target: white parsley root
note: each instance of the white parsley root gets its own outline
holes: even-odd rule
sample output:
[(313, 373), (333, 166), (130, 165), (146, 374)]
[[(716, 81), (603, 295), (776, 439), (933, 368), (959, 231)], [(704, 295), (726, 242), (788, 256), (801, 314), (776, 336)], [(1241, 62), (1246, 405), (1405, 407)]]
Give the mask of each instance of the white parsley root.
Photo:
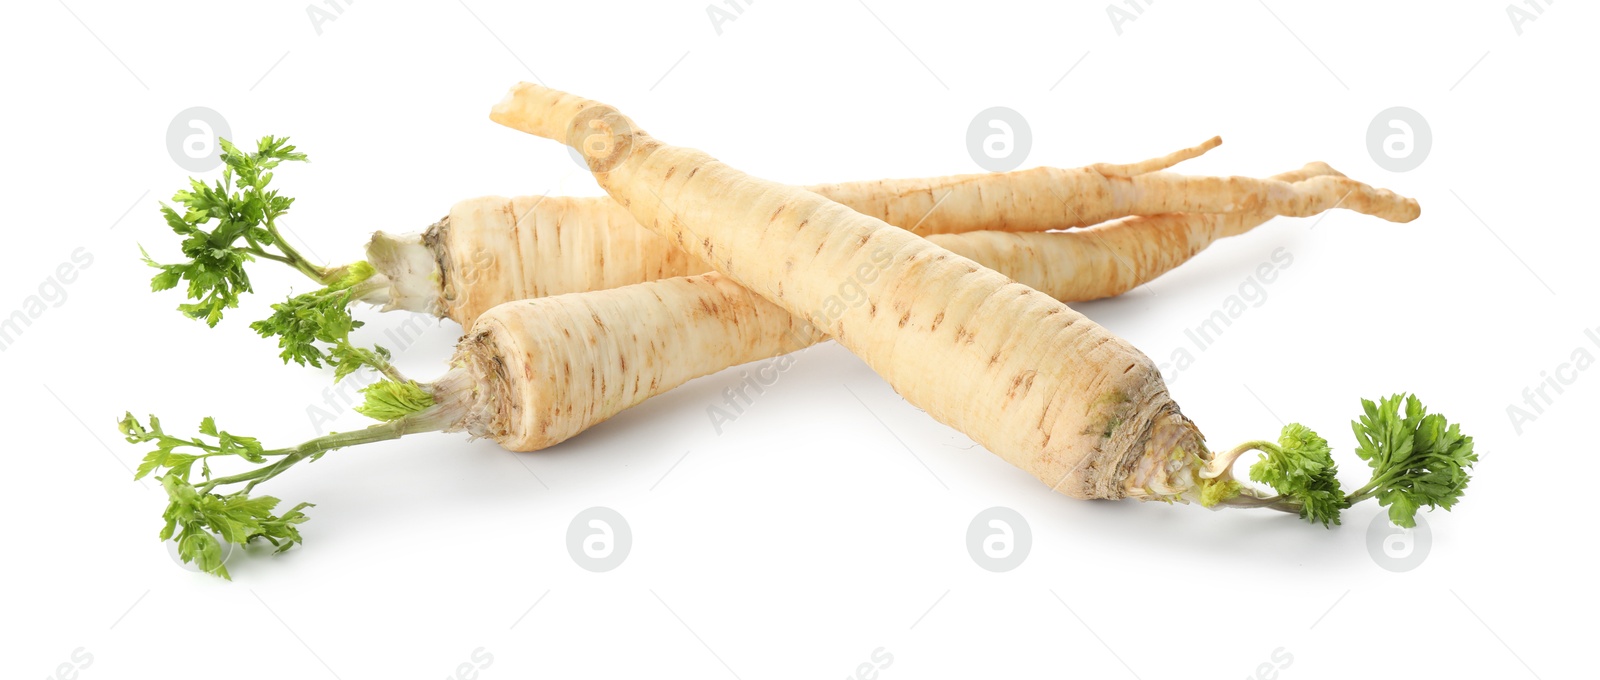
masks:
[[(507, 301), (618, 287), (638, 282), (709, 272), (713, 267), (640, 225), (610, 197), (492, 196), (463, 200), (423, 234), (376, 234), (368, 249), (368, 260), (394, 284), (386, 299), (389, 306), (451, 318), (467, 327), (488, 308)], [(1416, 202), (1368, 186), (1331, 171), (1299, 184), (1276, 179), (1189, 176), (1150, 171), (1163, 168), (1187, 156), (1176, 156), (1129, 166), (1098, 165), (1072, 170), (1041, 168), (1010, 173), (913, 180), (891, 180), (815, 186), (807, 189), (922, 236), (990, 231), (1025, 233), (1085, 227), (1121, 217), (1169, 214), (1268, 214), (1303, 218), (1338, 206), (1403, 222), (1416, 216)], [(435, 264), (424, 271), (414, 264), (431, 260)]]
[[(246, 246), (198, 253), (189, 265), (163, 265), (157, 284), (188, 281), (195, 303), (185, 313), (213, 322), (249, 283), (237, 266), (250, 257), (283, 260), (330, 286), (305, 303), (280, 305), (263, 330), (298, 332), (318, 358), (340, 366), (376, 365), (390, 376), (366, 390), (363, 412), (386, 423), (277, 450), (221, 430), (207, 417), (195, 438), (169, 436), (156, 418), (123, 417), (119, 427), (129, 442), (154, 444), (136, 476), (157, 473), (169, 497), (161, 538), (177, 541), (182, 558), (225, 578), (218, 540), (242, 544), (262, 539), (284, 550), (300, 542), (305, 503), (277, 515), (277, 498), (251, 495), (256, 485), (336, 449), (430, 431), (465, 431), (522, 451), (545, 447), (690, 378), (831, 337), (860, 355), (910, 401), (1067, 495), (1082, 498), (1138, 498), (1284, 510), (1314, 522), (1338, 523), (1340, 510), (1368, 497), (1380, 501), (1397, 524), (1409, 525), (1422, 505), (1449, 509), (1461, 497), (1475, 456), (1470, 438), (1407, 395), (1367, 403), (1355, 427), (1359, 456), (1373, 466), (1373, 481), (1348, 495), (1339, 488), (1328, 444), (1304, 426), (1288, 425), (1277, 442), (1255, 441), (1215, 454), (1169, 396), (1149, 359), (1059, 302), (1115, 294), (1160, 274), (1221, 237), (1248, 230), (1271, 216), (1271, 209), (1235, 214), (1137, 217), (1067, 234), (961, 234), (924, 239), (806, 191), (751, 178), (696, 151), (663, 145), (608, 107), (533, 85), (521, 85), (496, 110), (497, 121), (556, 140), (603, 134), (621, 155), (587, 157), (603, 187), (647, 229), (717, 272), (499, 305), (485, 312), (459, 345), (453, 368), (437, 382), (419, 386), (387, 366), (382, 350), (358, 350), (348, 342), (354, 320), (326, 318), (358, 298), (426, 296), (426, 285), (403, 296), (369, 264), (320, 269), (284, 249), (271, 220), (226, 212), (212, 233), (200, 231), (205, 215), (168, 213), (175, 230), (195, 238), (231, 229)], [(1415, 203), (1370, 187), (1359, 191), (1326, 166), (1315, 165), (1272, 180), (1307, 198), (1286, 203), (1288, 215), (1346, 205), (1403, 220), (1415, 216)], [(231, 196), (219, 185), (216, 196), (192, 199), (262, 206), (275, 218), (289, 206), (253, 186)], [(1234, 461), (1249, 451), (1263, 452), (1250, 477), (1278, 492), (1271, 496), (1233, 479)], [(258, 174), (294, 151), (281, 144), (229, 167)], [(240, 458), (260, 468), (214, 477), (211, 463)], [(426, 271), (426, 259), (401, 252), (408, 272)]]
[[(273, 172), (283, 163), (307, 159), (284, 138), (265, 137), (253, 152), (224, 143), (222, 180), (211, 185), (197, 180), (173, 197), (183, 212), (163, 205), (166, 222), (183, 239), (184, 263), (157, 264), (152, 289), (163, 290), (183, 284), (190, 301), (179, 309), (214, 326), (251, 286), (246, 267), (256, 259), (276, 261), (299, 270), (323, 287), (274, 305), (274, 316), (251, 324), (262, 336), (276, 338), (283, 360), (312, 366), (333, 365), (341, 376), (365, 364), (381, 369), (386, 357), (380, 348), (359, 352), (340, 349), (350, 332), (361, 325), (349, 309), (356, 302), (450, 318), (467, 327), (484, 311), (506, 301), (593, 290), (711, 271), (710, 265), (641, 226), (610, 197), (485, 197), (458, 202), (446, 217), (422, 234), (375, 234), (368, 246), (368, 259), (337, 268), (314, 264), (286, 242), (276, 227), (294, 201), (269, 188)], [(1006, 173), (816, 185), (809, 189), (919, 234), (944, 235), (982, 230), (1016, 232), (1018, 239), (972, 238), (973, 243), (1009, 242), (1028, 249), (1037, 231), (1083, 227), (1128, 215), (1205, 214), (1259, 214), (1306, 216), (1339, 207), (1402, 221), (1416, 217), (1416, 202), (1363, 184), (1327, 169), (1296, 183), (1240, 177), (1198, 177), (1159, 172), (1221, 144), (1215, 138), (1199, 146), (1126, 166), (1102, 163), (1078, 169), (1038, 168)]]

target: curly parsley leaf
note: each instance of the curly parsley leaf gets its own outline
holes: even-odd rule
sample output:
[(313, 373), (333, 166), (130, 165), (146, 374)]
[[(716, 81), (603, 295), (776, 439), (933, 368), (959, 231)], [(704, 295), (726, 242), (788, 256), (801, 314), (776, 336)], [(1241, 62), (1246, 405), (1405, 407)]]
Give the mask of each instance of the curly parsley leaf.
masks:
[[(276, 497), (249, 495), (255, 486), (280, 474), (303, 461), (313, 461), (336, 449), (399, 438), (407, 434), (442, 429), (455, 420), (447, 413), (424, 414), (413, 411), (390, 421), (356, 431), (332, 433), (287, 448), (265, 449), (257, 439), (233, 434), (219, 428), (212, 417), (202, 419), (198, 436), (186, 438), (169, 434), (153, 414), (144, 422), (127, 412), (118, 422), (118, 429), (129, 443), (152, 445), (135, 474), (136, 480), (155, 474), (169, 497), (159, 538), (175, 541), (181, 559), (221, 578), (231, 578), (224, 565), (223, 543), (243, 545), (259, 540), (273, 544), (280, 553), (303, 541), (297, 526), (308, 519), (304, 511), (313, 505), (304, 502), (281, 514), (274, 514), (280, 502)], [(213, 476), (209, 467), (212, 459), (237, 459), (261, 465), (230, 476)], [(415, 406), (422, 387), (414, 385), (391, 388), (402, 398), (395, 408)], [(223, 493), (218, 489), (240, 485), (237, 491)]]
[(365, 325), (350, 313), (350, 303), (365, 293), (367, 285), (376, 272), (371, 265), (363, 261), (348, 266), (339, 280), (326, 288), (292, 297), (271, 307), (275, 312), (268, 318), (251, 324), (251, 328), (264, 338), (277, 337), (283, 361), (321, 368), (324, 364), (335, 368), (335, 381), (341, 379), (363, 366), (369, 366), (396, 380), (402, 379), (389, 362), (391, 356), (388, 350), (379, 345), (370, 349), (355, 347), (350, 338), (351, 332)]
[(1388, 508), (1391, 521), (1401, 527), (1415, 527), (1415, 513), (1423, 506), (1448, 510), (1459, 500), (1470, 480), (1470, 469), (1477, 460), (1472, 438), (1461, 434), (1458, 424), (1449, 423), (1441, 414), (1429, 414), (1415, 395), (1398, 394), (1377, 401), (1362, 400), (1364, 415), (1351, 423), (1358, 443), (1357, 454), (1373, 468), (1373, 481), (1350, 496), (1354, 501), (1374, 496), (1381, 505)]
[(252, 292), (246, 264), (261, 258), (284, 262), (324, 284), (332, 272), (308, 261), (282, 240), (275, 221), (288, 212), (295, 200), (270, 188), (273, 170), (285, 161), (305, 162), (307, 158), (284, 138), (263, 136), (254, 151), (243, 151), (227, 140), (219, 140), (224, 168), (220, 179), (210, 184), (191, 177), (189, 189), (176, 192), (172, 199), (178, 207), (162, 204), (161, 214), (172, 231), (182, 238), (181, 251), (188, 260), (170, 265), (157, 262), (141, 247), (144, 262), (160, 271), (151, 280), (152, 291), (168, 290), (186, 282), (186, 296), (190, 301), (177, 307), (186, 316), (215, 326), (227, 309), (237, 307), (241, 293)]
[(256, 540), (263, 540), (275, 545), (277, 552), (282, 552), (303, 541), (297, 525), (309, 519), (302, 511), (313, 504), (300, 503), (281, 516), (272, 513), (280, 501), (270, 496), (252, 497), (242, 493), (226, 496), (201, 491), (175, 474), (160, 477), (170, 502), (162, 515), (165, 523), (159, 535), (162, 540), (176, 540), (180, 559), (185, 563), (192, 563), (205, 572), (231, 580), (231, 576), (223, 563), (223, 552), (219, 540), (242, 546)]
[[(296, 526), (308, 519), (303, 510), (311, 504), (301, 503), (280, 517), (272, 513), (280, 501), (272, 496), (249, 496), (249, 488), (226, 496), (210, 490), (223, 480), (212, 480), (209, 464), (211, 458), (232, 457), (259, 464), (286, 452), (265, 450), (256, 438), (236, 435), (219, 429), (211, 416), (202, 419), (199, 429), (204, 437), (182, 438), (165, 433), (157, 417), (150, 415), (147, 425), (128, 413), (119, 422), (119, 430), (129, 443), (153, 443), (156, 448), (148, 453), (136, 471), (135, 480), (160, 470), (159, 480), (168, 497), (160, 539), (176, 541), (180, 559), (208, 573), (227, 579), (231, 578), (223, 563), (223, 551), (218, 539), (241, 546), (260, 539), (277, 546), (279, 553), (302, 541)], [(192, 480), (196, 462), (201, 464), (201, 481)], [(276, 465), (258, 469), (270, 472)]]
[(1251, 479), (1271, 486), (1278, 494), (1299, 504), (1301, 517), (1312, 523), (1320, 522), (1326, 526), (1340, 524), (1340, 512), (1349, 505), (1337, 478), (1337, 467), (1332, 459), (1330, 447), (1326, 441), (1304, 425), (1292, 423), (1282, 428), (1277, 446), (1265, 446), (1261, 449), (1265, 455), (1250, 468)]
[(354, 409), (369, 418), (387, 422), (424, 410), (435, 403), (432, 393), (412, 381), (381, 380), (361, 389), (365, 402)]
[[(157, 470), (166, 470), (166, 476), (176, 476), (185, 481), (189, 481), (194, 463), (202, 462), (202, 478), (210, 479), (208, 459), (220, 457), (237, 457), (252, 463), (266, 463), (266, 451), (256, 438), (240, 436), (218, 429), (213, 418), (205, 417), (199, 427), (202, 434), (213, 439), (210, 444), (200, 437), (184, 438), (169, 435), (163, 431), (159, 419), (151, 415), (146, 426), (129, 412), (118, 423), (119, 429), (129, 443), (154, 443), (157, 448), (147, 454), (136, 470), (135, 479), (141, 479)], [(187, 449), (188, 453), (178, 452), (179, 447)]]

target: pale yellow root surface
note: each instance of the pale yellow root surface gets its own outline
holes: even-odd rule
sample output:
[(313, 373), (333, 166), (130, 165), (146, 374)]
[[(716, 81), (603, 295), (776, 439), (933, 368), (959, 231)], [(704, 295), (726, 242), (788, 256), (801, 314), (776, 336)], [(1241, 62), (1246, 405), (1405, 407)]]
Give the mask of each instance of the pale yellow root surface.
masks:
[[(870, 216), (924, 235), (982, 230), (1028, 232), (1083, 227), (1126, 216), (1183, 213), (1268, 213), (1286, 216), (1307, 216), (1340, 207), (1403, 222), (1418, 214), (1416, 202), (1335, 174), (1302, 184), (1242, 177), (1201, 177), (1154, 172), (1200, 154), (1221, 141), (1214, 141), (1156, 159), (1125, 165), (1100, 164), (1080, 169), (1038, 168), (1013, 172), (917, 179), (883, 180), (813, 186), (808, 189)], [(461, 201), (423, 236), (440, 268), (439, 298), (415, 310), (438, 314), (468, 326), (486, 309), (507, 301), (608, 288), (712, 270), (707, 264), (640, 225), (627, 210), (608, 197), (490, 196)], [(406, 299), (399, 291), (391, 291), (391, 298)]]
[[(1194, 257), (1215, 241), (1247, 232), (1274, 216), (1270, 211), (1227, 214), (1177, 214), (1124, 218), (1085, 229), (1055, 233), (975, 232), (925, 237), (932, 242), (1063, 302), (1086, 301), (1118, 296), (1148, 282)], [(1323, 163), (1312, 163), (1296, 171), (1274, 175), (1273, 180), (1297, 183), (1316, 177), (1339, 175)]]
[[(1142, 353), (1060, 302), (910, 233), (805, 190), (751, 177), (692, 149), (669, 146), (647, 135), (613, 108), (526, 82), (515, 87), (493, 111), (492, 119), (525, 132), (571, 143), (584, 154), (602, 187), (643, 225), (843, 344), (886, 379), (906, 400), (1065, 494), (1086, 499), (1166, 495), (1175, 482), (1137, 478), (1132, 472), (1151, 468), (1143, 460), (1204, 456), (1203, 437), (1171, 399), (1154, 364)], [(851, 284), (863, 288), (859, 305), (840, 302)], [(534, 378), (510, 374), (507, 385)]]
[[(826, 339), (821, 333), (782, 308), (715, 273), (635, 284), (619, 288), (505, 303), (481, 315), (458, 350), (457, 363), (469, 366), (495, 397), (482, 399), (469, 427), (479, 436), (489, 436), (510, 450), (529, 451), (553, 446), (647, 399), (696, 378), (740, 364), (781, 355)], [(1087, 229), (1058, 233), (979, 232), (928, 236), (929, 240), (1064, 302), (1095, 299), (1119, 294), (1151, 280), (1195, 255), (1215, 240), (1247, 231), (1271, 218), (1271, 214), (1136, 216)], [(1335, 172), (1323, 164), (1314, 164), (1273, 178), (1290, 182)], [(503, 376), (523, 376), (514, 382)]]
[[(708, 272), (712, 269), (640, 225), (627, 210), (608, 197), (534, 196), (513, 197), (487, 196), (460, 201), (421, 237), (438, 262), (440, 295), (437, 303), (425, 300), (415, 311), (435, 313), (468, 326), (489, 307), (508, 301), (611, 288), (647, 281)], [(1168, 179), (1140, 180), (1136, 176), (1163, 170), (1219, 146), (1220, 137), (1161, 157), (1125, 165), (1101, 164), (1079, 169), (1041, 168), (1014, 172), (867, 181), (816, 185), (808, 189), (918, 234), (958, 233), (976, 230), (1042, 231), (1086, 226), (1127, 215), (1168, 213), (1176, 210), (1164, 192), (1154, 196), (1145, 185), (1166, 185)], [(1265, 189), (1240, 182), (1226, 195), (1213, 196), (1195, 209), (1204, 212), (1226, 212), (1236, 202), (1260, 201)], [(414, 299), (407, 291), (390, 291), (392, 299)], [(395, 282), (411, 280), (388, 271), (379, 270)], [(410, 239), (399, 234), (374, 243)], [(394, 261), (373, 257), (375, 263)]]

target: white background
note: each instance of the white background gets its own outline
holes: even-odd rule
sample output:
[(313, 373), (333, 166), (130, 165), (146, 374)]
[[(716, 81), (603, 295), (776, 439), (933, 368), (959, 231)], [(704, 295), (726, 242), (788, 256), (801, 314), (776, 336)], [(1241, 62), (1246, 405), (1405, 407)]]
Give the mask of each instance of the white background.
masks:
[[(1281, 647), (1283, 679), (1426, 673), (1446, 677), (1573, 677), (1589, 666), (1593, 612), (1592, 440), (1600, 371), (1585, 371), (1518, 433), (1506, 409), (1581, 348), (1598, 357), (1593, 214), (1595, 7), (1563, 1), (1517, 29), (1505, 2), (1158, 2), (1116, 30), (1103, 2), (994, 2), (955, 11), (899, 0), (756, 3), (716, 30), (702, 0), (641, 3), (319, 2), (335, 20), (314, 24), (304, 3), (24, 1), (1, 10), (9, 264), (0, 270), (0, 314), (10, 315), (80, 246), (94, 261), (0, 358), (7, 428), (2, 674), (48, 677), (79, 648), (94, 658), (78, 677), (442, 678), (483, 647), (482, 679), (551, 676), (848, 677), (880, 647), (894, 659), (877, 677), (1249, 677)], [(1079, 307), (1162, 362), (1279, 247), (1294, 255), (1268, 293), (1169, 386), (1215, 447), (1276, 435), (1283, 419), (1305, 422), (1334, 442), (1348, 489), (1366, 480), (1348, 426), (1361, 398), (1412, 390), (1475, 436), (1483, 462), (1457, 511), (1427, 515), (1430, 554), (1415, 571), (1392, 573), (1366, 547), (1375, 504), (1357, 507), (1331, 532), (1278, 514), (1065, 499), (906, 404), (860, 362), (832, 343), (812, 350), (719, 436), (705, 414), (741, 369), (702, 378), (545, 453), (510, 455), (489, 442), (435, 434), (332, 454), (260, 488), (289, 502), (316, 501), (303, 546), (283, 556), (234, 556), (232, 584), (177, 567), (155, 535), (164, 501), (157, 485), (129, 479), (142, 450), (121, 442), (113, 423), (124, 410), (158, 413), (177, 432), (212, 414), (226, 428), (282, 446), (316, 435), (306, 409), (323, 401), (330, 374), (283, 364), (246, 323), (307, 281), (264, 261), (254, 271), (257, 292), (214, 330), (179, 316), (177, 293), (149, 294), (136, 243), (170, 261), (178, 248), (155, 210), (189, 175), (167, 153), (166, 129), (179, 110), (202, 105), (224, 114), (236, 139), (287, 133), (314, 161), (278, 175), (296, 208), (284, 222), (310, 253), (333, 262), (357, 259), (368, 232), (419, 230), (471, 195), (598, 192), (562, 148), (490, 124), (486, 112), (512, 82), (532, 79), (616, 105), (660, 138), (701, 148), (755, 175), (799, 183), (977, 171), (964, 146), (967, 124), (980, 109), (1008, 105), (1032, 122), (1031, 166), (1138, 160), (1222, 134), (1227, 143), (1182, 171), (1265, 176), (1316, 160), (1421, 200), (1423, 218), (1400, 226), (1342, 211), (1307, 220), (1278, 219), (1121, 298)], [(591, 505), (620, 511), (634, 534), (631, 556), (608, 574), (581, 570), (564, 547), (568, 522)], [(1421, 111), (1433, 130), (1432, 154), (1410, 173), (1383, 171), (1366, 152), (1367, 124), (1392, 105)], [(980, 570), (964, 547), (968, 522), (991, 505), (1021, 512), (1034, 539), (1030, 557), (1008, 574)], [(436, 376), (460, 329), (446, 322), (401, 354), (403, 369)], [(371, 341), (406, 319), (367, 312)], [(339, 430), (365, 421), (341, 408)]]

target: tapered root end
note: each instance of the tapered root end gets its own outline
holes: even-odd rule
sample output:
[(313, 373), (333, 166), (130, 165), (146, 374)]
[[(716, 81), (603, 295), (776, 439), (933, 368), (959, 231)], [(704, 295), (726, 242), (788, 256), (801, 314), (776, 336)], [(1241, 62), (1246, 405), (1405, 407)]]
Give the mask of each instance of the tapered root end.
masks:
[(512, 86), (501, 99), (491, 108), (490, 120), (498, 124), (525, 132), (536, 134), (538, 133), (527, 125), (530, 117), (526, 100), (535, 94), (532, 84), (522, 82)]
[(1216, 136), (1198, 145), (1177, 151), (1161, 157), (1130, 164), (1101, 163), (1088, 166), (1088, 169), (1107, 177), (1129, 178), (1144, 174), (1166, 170), (1182, 162), (1198, 157), (1222, 144), (1221, 136)]
[(569, 127), (578, 113), (585, 108), (599, 104), (580, 97), (532, 83), (522, 82), (513, 86), (500, 101), (493, 106), (490, 113), (490, 120), (501, 125), (537, 136), (564, 143), (569, 141)]
[(1308, 192), (1316, 195), (1313, 204), (1322, 209), (1342, 208), (1397, 223), (1405, 223), (1417, 219), (1421, 214), (1420, 204), (1416, 200), (1387, 189), (1376, 188), (1341, 175), (1320, 177), (1307, 180)]
[(1370, 202), (1375, 207), (1370, 211), (1376, 216), (1394, 223), (1409, 223), (1421, 217), (1421, 207), (1417, 200), (1400, 196), (1386, 190), (1380, 190), (1379, 198)]
[(1168, 169), (1184, 161), (1199, 157), (1207, 152), (1220, 146), (1224, 142), (1220, 136), (1215, 136), (1198, 145), (1177, 152), (1161, 159), (1157, 159), (1141, 169), (1146, 172)]

